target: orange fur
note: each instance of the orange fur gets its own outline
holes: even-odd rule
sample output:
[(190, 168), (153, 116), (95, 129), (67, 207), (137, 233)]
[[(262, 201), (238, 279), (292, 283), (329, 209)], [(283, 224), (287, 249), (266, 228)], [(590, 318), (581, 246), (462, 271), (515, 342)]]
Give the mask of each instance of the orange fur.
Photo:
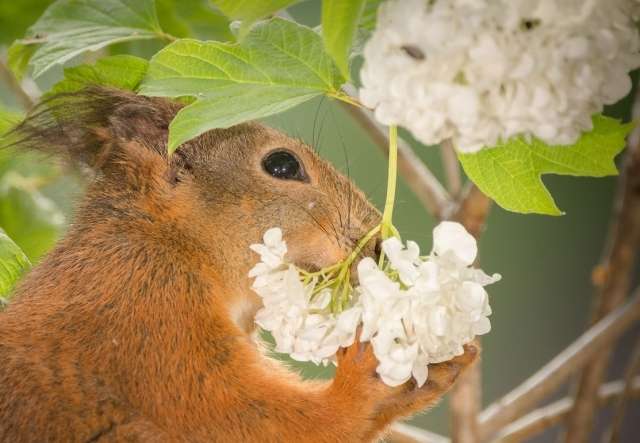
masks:
[[(57, 113), (44, 119), (45, 107), (17, 131), (25, 147), (55, 151), (94, 168), (96, 176), (64, 240), (22, 281), (10, 306), (0, 314), (0, 442), (120, 442), (242, 442), (356, 442), (377, 440), (392, 421), (411, 415), (435, 403), (450, 388), (459, 373), (478, 356), (475, 346), (454, 361), (431, 366), (429, 382), (419, 390), (410, 383), (397, 389), (385, 386), (374, 373), (377, 363), (368, 344), (357, 343), (340, 353), (336, 377), (329, 381), (304, 381), (262, 353), (254, 340), (253, 315), (260, 305), (246, 274), (257, 258), (248, 248), (271, 226), (281, 226), (290, 247), (289, 258), (302, 266), (321, 267), (344, 258), (362, 235), (378, 222), (380, 216), (360, 191), (307, 147), (271, 129), (253, 123), (210, 132), (183, 146), (171, 159), (164, 154), (168, 123), (179, 107), (172, 103), (96, 88), (77, 97), (66, 97), (85, 111), (69, 116), (50, 103)], [(285, 147), (299, 156), (309, 176), (309, 183), (282, 181), (269, 176), (260, 168), (261, 157), (275, 147)]]

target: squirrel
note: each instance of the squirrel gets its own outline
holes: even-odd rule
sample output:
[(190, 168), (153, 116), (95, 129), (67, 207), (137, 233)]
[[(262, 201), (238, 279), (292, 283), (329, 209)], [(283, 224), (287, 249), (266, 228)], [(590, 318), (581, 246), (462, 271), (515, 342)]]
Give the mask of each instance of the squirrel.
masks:
[[(111, 88), (92, 86), (77, 92), (60, 94), (41, 103), (13, 132), (14, 147), (60, 156), (91, 169), (93, 178), (67, 232), (50, 253), (21, 280), (7, 309), (0, 313), (0, 442), (355, 442), (378, 441), (393, 422), (410, 416), (435, 404), (479, 355), (479, 345), (466, 345), (464, 354), (448, 362), (430, 365), (428, 382), (419, 388), (412, 381), (395, 388), (386, 386), (376, 375), (377, 362), (369, 344), (357, 342), (340, 352), (334, 379), (309, 382), (267, 355), (252, 321), (262, 302), (251, 290), (248, 272), (257, 260), (249, 245), (258, 242), (269, 227), (280, 226), (289, 247), (288, 259), (302, 268), (319, 269), (346, 258), (363, 235), (380, 222), (380, 215), (360, 190), (305, 144), (256, 122), (211, 130), (182, 145), (173, 155), (167, 155), (168, 126), (183, 104), (165, 99), (146, 97)], [(374, 257), (380, 250), (373, 240), (363, 253)]]

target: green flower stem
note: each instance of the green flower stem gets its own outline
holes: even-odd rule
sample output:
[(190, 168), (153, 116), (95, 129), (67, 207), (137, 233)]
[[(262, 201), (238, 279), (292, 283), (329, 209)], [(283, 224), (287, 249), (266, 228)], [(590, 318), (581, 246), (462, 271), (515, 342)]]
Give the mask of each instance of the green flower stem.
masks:
[(379, 233), (382, 228), (382, 225), (378, 225), (369, 231), (358, 243), (352, 252), (343, 263), (346, 263), (345, 269), (349, 269), (351, 265), (359, 255), (363, 249), (369, 242), (373, 237)]
[[(314, 287), (312, 298), (327, 288), (331, 289), (330, 311), (334, 313), (338, 313), (344, 310), (348, 305), (352, 290), (350, 279), (352, 265), (366, 246), (378, 233), (385, 239), (395, 236), (400, 237), (399, 233), (393, 224), (393, 214), (397, 183), (398, 141), (397, 127), (394, 125), (389, 127), (389, 151), (388, 174), (387, 193), (381, 223), (372, 229), (361, 239), (347, 258), (336, 264), (315, 272), (300, 271), (303, 276), (303, 281), (306, 285), (315, 279), (320, 278), (321, 282)], [(357, 106), (360, 104), (352, 101), (350, 97), (343, 94), (335, 94), (334, 97)], [(382, 270), (384, 263), (384, 253), (380, 253), (379, 266)]]
[(308, 277), (312, 278), (315, 277), (325, 276), (335, 270), (341, 267), (342, 263), (343, 262), (340, 262), (335, 264), (328, 267), (324, 268), (319, 271), (313, 272), (308, 272), (303, 269), (299, 270), (301, 274), (303, 274), (305, 278)]
[(395, 198), (397, 183), (397, 169), (398, 147), (398, 143), (397, 126), (393, 125), (389, 127), (389, 149), (388, 172), (387, 192), (381, 225), (381, 234), (384, 239), (397, 235), (397, 231), (393, 225), (393, 213), (395, 202)]
[(317, 272), (311, 273), (301, 270), (300, 271), (303, 276), (303, 283), (308, 284), (315, 278), (321, 278), (322, 282), (315, 286), (313, 290), (312, 299), (316, 296), (323, 290), (327, 288), (331, 288), (332, 295), (331, 300), (331, 312), (338, 313), (348, 306), (352, 289), (350, 281), (350, 269), (352, 265), (366, 246), (380, 231), (382, 225), (378, 225), (371, 230), (361, 239), (347, 258), (336, 264)]

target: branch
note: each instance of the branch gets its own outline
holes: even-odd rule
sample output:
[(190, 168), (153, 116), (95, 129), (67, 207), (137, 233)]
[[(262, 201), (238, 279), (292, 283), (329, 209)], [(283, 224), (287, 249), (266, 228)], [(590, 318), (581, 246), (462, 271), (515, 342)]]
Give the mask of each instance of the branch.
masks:
[(530, 409), (560, 386), (567, 378), (589, 362), (593, 357), (598, 356), (640, 318), (640, 288), (635, 291), (631, 300), (608, 315), (584, 333), (568, 347), (520, 385), (502, 398), (488, 407), (480, 416), (480, 433), (483, 441), (490, 438), (503, 427), (524, 415)]
[[(450, 405), (451, 429), (452, 441), (456, 443), (475, 443), (479, 441), (478, 416), (482, 407), (482, 388), (481, 361), (477, 361), (473, 366), (463, 373), (452, 390)], [(474, 185), (469, 183), (461, 197), (461, 202), (453, 218), (461, 223), (475, 238), (479, 238), (483, 231), (487, 216), (491, 207), (491, 200), (487, 197)]]
[[(451, 212), (454, 204), (450, 196), (438, 180), (417, 155), (413, 151), (411, 147), (403, 141), (399, 139), (398, 150), (398, 169), (404, 180), (427, 210), (438, 219), (447, 218)], [(388, 140), (385, 128), (377, 122), (370, 111), (339, 101), (340, 104), (370, 136), (378, 147), (386, 154), (388, 153)], [(356, 95), (354, 87), (345, 86), (344, 91), (352, 97)]]
[(480, 237), (484, 229), (485, 223), (491, 207), (491, 199), (481, 192), (473, 183), (469, 182), (463, 191), (461, 197), (461, 201), (453, 217), (453, 219), (463, 224), (468, 231), (477, 239)]
[(473, 366), (469, 368), (461, 375), (453, 389), (450, 399), (450, 424), (452, 441), (462, 443), (477, 443), (479, 440), (479, 435), (478, 416), (481, 410), (482, 403), (481, 380), (481, 370), (480, 361), (477, 361)]
[(462, 182), (460, 168), (458, 158), (452, 141), (449, 139), (441, 143), (440, 147), (443, 165), (447, 181), (447, 186), (449, 191), (454, 197), (458, 197), (462, 188)]
[(24, 109), (28, 110), (32, 108), (34, 104), (34, 102), (30, 95), (24, 90), (20, 83), (13, 74), (8, 68), (2, 60), (0, 60), (0, 78), (14, 94)]
[(385, 440), (391, 443), (450, 443), (449, 439), (438, 434), (428, 431), (400, 422), (393, 425)]
[[(640, 128), (637, 125), (633, 133), (629, 138), (624, 170), (618, 184), (616, 203), (607, 244), (601, 264), (598, 268), (601, 279), (595, 282), (598, 286), (592, 322), (596, 322), (622, 303), (629, 290), (630, 280), (637, 256), (637, 248), (640, 242)], [(567, 424), (566, 443), (577, 443), (586, 441), (591, 432), (595, 410), (597, 390), (604, 379), (611, 355), (611, 349), (608, 349), (587, 365), (579, 378), (576, 394), (576, 402)], [(633, 114), (635, 118), (640, 117), (640, 88), (635, 101)]]
[[(565, 422), (574, 404), (572, 397), (567, 397), (532, 412), (507, 426), (498, 433), (494, 439), (495, 442), (506, 443), (517, 443), (530, 438), (552, 427)], [(619, 380), (602, 385), (599, 389), (597, 397), (597, 403), (599, 407), (603, 407), (614, 400), (619, 399), (625, 395), (625, 381)], [(628, 386), (630, 387), (630, 395), (636, 397), (640, 397), (640, 377), (636, 377)]]
[(611, 426), (607, 433), (608, 437), (602, 440), (611, 443), (618, 443), (620, 439), (620, 432), (625, 415), (626, 409), (630, 399), (634, 393), (635, 382), (640, 381), (640, 377), (634, 378), (635, 374), (640, 370), (640, 338), (636, 343), (625, 372), (624, 387), (616, 403)]

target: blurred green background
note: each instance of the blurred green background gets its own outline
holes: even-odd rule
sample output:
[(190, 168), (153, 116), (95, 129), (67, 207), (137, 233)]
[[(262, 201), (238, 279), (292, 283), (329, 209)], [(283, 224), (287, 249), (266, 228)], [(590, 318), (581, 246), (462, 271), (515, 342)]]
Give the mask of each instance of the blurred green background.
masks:
[[(546, 176), (544, 180), (567, 215), (556, 217), (512, 214), (494, 207), (489, 218), (486, 231), (480, 242), (482, 267), (489, 273), (500, 272), (504, 280), (489, 288), (493, 310), (491, 333), (484, 338), (483, 365), (484, 404), (488, 404), (517, 385), (570, 343), (583, 331), (588, 320), (592, 297), (591, 272), (602, 251), (612, 206), (616, 178), (592, 179)], [(25, 251), (35, 263), (49, 249), (72, 219), (73, 204), (82, 194), (82, 180), (61, 165), (4, 151), (0, 153), (0, 225)], [(305, 140), (352, 178), (379, 207), (383, 204), (386, 180), (386, 159), (366, 134), (357, 127), (337, 104), (327, 99), (318, 99), (287, 113), (268, 119), (268, 123)], [(431, 244), (431, 231), (435, 222), (401, 181), (398, 196), (396, 223), (405, 237), (415, 239), (427, 251)], [(35, 21), (49, 1), (37, 0), (0, 0), (0, 55), (6, 50), (6, 45), (23, 34), (26, 27)], [(447, 434), (447, 400), (437, 407), (412, 421), (415, 425)], [(304, 24), (319, 25), (320, 0), (309, 0), (290, 8), (290, 13)], [(640, 326), (628, 333), (617, 350), (610, 377), (619, 376), (634, 339), (640, 332)], [(439, 177), (443, 178), (439, 152), (412, 142), (417, 153)], [(196, 6), (203, 3), (197, 0), (179, 1), (161, 0), (161, 8), (181, 8), (182, 14), (198, 17)], [(209, 26), (201, 22), (192, 22), (198, 36), (212, 38), (228, 35), (225, 25)], [(158, 44), (148, 42), (120, 45), (111, 52), (129, 52), (149, 56)], [(627, 415), (623, 441), (637, 441), (640, 431), (633, 429), (632, 416), (640, 417), (640, 409), (636, 403)], [(0, 80), (0, 109), (20, 111), (19, 103)], [(606, 111), (610, 115), (629, 120), (630, 98)], [(57, 67), (37, 81), (43, 91), (62, 76), (62, 69)], [(331, 372), (307, 365), (298, 365), (307, 377), (329, 376)], [(531, 440), (538, 442), (555, 441), (555, 430)], [(190, 32), (178, 23), (172, 25), (176, 34)], [(600, 431), (607, 416), (605, 411), (598, 420)]]

